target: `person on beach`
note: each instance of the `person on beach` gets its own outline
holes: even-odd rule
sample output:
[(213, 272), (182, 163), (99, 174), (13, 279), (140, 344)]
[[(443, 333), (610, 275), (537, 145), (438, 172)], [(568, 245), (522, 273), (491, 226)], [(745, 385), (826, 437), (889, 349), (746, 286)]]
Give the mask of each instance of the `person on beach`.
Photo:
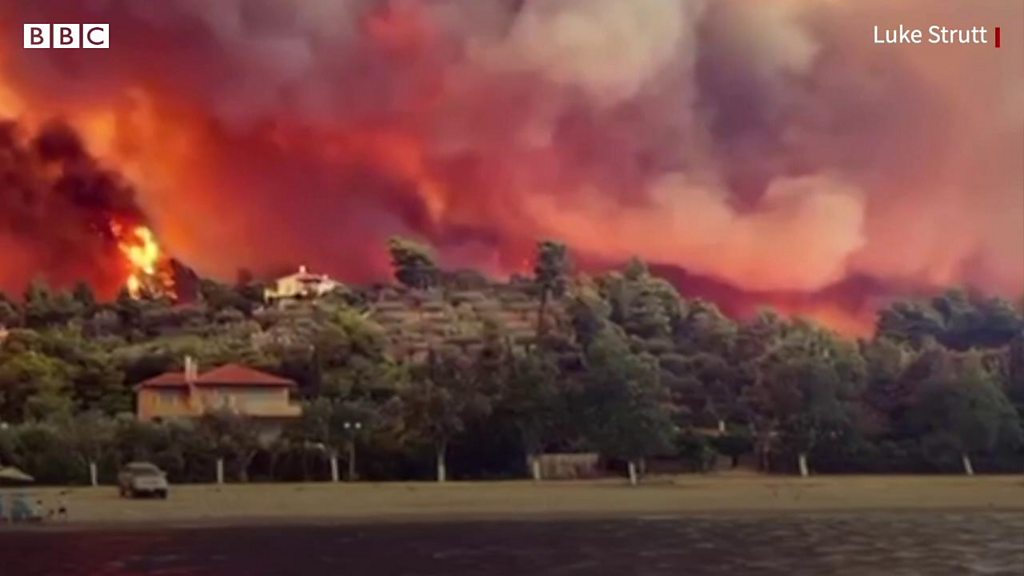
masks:
[[(47, 515), (50, 520), (57, 519), (66, 521), (68, 518), (67, 491), (60, 491), (58, 494), (55, 508), (50, 508)], [(40, 510), (44, 509), (41, 500), (37, 502)]]
[(67, 491), (61, 491), (58, 495), (56, 517), (64, 521), (67, 521), (68, 515)]

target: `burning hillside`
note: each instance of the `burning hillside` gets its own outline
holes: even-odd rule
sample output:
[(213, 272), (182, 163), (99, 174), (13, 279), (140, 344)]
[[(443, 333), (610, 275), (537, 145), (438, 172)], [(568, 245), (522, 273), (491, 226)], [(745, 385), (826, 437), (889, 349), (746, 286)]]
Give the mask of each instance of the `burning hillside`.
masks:
[(31, 278), (40, 277), (64, 286), (80, 280), (89, 281), (103, 296), (110, 297), (123, 287), (135, 295), (144, 293), (173, 295), (174, 289), (170, 261), (162, 251), (135, 199), (134, 191), (118, 174), (103, 167), (88, 153), (73, 129), (61, 122), (49, 122), (32, 135), (12, 122), (0, 124), (0, 179), (3, 189), (0, 217), (0, 243), (4, 267), (0, 267), (0, 288), (18, 294)]
[[(29, 22), (110, 22), (111, 50), (22, 50), (12, 32), (0, 47), (0, 115), (16, 117), (30, 129), (54, 114), (68, 119), (109, 173), (78, 148), (74, 158), (47, 159), (29, 134), (14, 146), (28, 156), (32, 183), (0, 189), (0, 285), (13, 290), (39, 272), (63, 283), (81, 275), (106, 290), (147, 268), (133, 256), (152, 256), (136, 226), (155, 232), (167, 250), (208, 275), (230, 279), (240, 267), (266, 272), (300, 260), (351, 282), (386, 278), (385, 238), (395, 234), (415, 235), (433, 243), (448, 267), (475, 266), (496, 274), (526, 270), (536, 238), (559, 237), (589, 266), (602, 267), (637, 255), (682, 279), (682, 292), (699, 292), (742, 312), (762, 303), (817, 316), (846, 329), (860, 329), (878, 300), (946, 284), (966, 284), (1014, 297), (1024, 289), (1024, 120), (1020, 107), (1024, 7), (1019, 3), (910, 0), (897, 12), (888, 1), (523, 0), (356, 0), (72, 3), (53, 0), (15, 0), (0, 7), (4, 30)], [(870, 28), (898, 22), (1003, 26), (1004, 46), (881, 49), (870, 45)], [(102, 180), (84, 197), (56, 184), (67, 165), (81, 178)], [(139, 187), (136, 204), (124, 179)], [(126, 262), (114, 271), (98, 262)]]
[[(19, 292), (33, 276), (43, 276), (57, 283), (66, 285), (78, 280), (87, 280), (109, 297), (130, 277), (140, 271), (127, 253), (122, 259), (119, 244), (142, 257), (136, 242), (122, 237), (124, 227), (143, 228), (145, 219), (136, 203), (132, 189), (115, 173), (104, 169), (86, 151), (73, 130), (61, 123), (46, 124), (36, 134), (28, 134), (13, 123), (0, 124), (0, 180), (3, 184), (0, 218), (0, 242), (3, 265), (0, 269), (0, 287)], [(155, 260), (148, 265), (155, 274)]]

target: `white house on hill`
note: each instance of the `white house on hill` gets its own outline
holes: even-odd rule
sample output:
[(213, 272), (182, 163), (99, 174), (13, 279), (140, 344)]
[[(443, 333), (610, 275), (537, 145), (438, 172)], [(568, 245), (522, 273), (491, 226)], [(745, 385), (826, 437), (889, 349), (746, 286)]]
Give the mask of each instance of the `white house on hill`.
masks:
[(300, 266), (298, 272), (277, 279), (264, 293), (265, 300), (269, 303), (277, 303), (285, 301), (304, 299), (311, 299), (323, 296), (344, 286), (340, 283), (332, 279), (328, 275), (310, 273), (305, 266)]

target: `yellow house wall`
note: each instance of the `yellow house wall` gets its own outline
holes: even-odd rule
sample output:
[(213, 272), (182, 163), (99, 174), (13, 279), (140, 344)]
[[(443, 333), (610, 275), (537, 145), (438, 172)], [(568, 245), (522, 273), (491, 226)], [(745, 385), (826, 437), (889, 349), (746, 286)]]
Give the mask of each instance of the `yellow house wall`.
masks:
[(197, 416), (209, 411), (224, 409), (255, 416), (273, 416), (290, 417), (299, 415), (299, 409), (290, 402), (289, 390), (285, 387), (204, 387), (195, 388), (197, 396), (190, 403), (187, 389), (169, 388), (141, 389), (138, 395), (138, 416), (140, 420), (151, 420), (155, 418), (165, 418)]

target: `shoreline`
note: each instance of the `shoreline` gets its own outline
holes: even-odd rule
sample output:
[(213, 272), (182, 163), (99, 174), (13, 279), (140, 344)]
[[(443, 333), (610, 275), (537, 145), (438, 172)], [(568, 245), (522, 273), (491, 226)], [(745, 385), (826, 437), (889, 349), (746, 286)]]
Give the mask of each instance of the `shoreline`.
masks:
[[(173, 485), (169, 500), (122, 499), (113, 485), (94, 488), (29, 488), (14, 491), (32, 493), (49, 509), (64, 491), (69, 513), (67, 521), (49, 520), (41, 524), (0, 524), (0, 530), (58, 531), (76, 530), (225, 528), (299, 525), (322, 526), (468, 522), (572, 521), (628, 519), (651, 520), (704, 516), (750, 516), (920, 512), (951, 513), (1024, 513), (1024, 478), (1020, 475), (988, 476), (818, 476), (808, 478), (724, 475), (660, 477), (634, 488), (619, 480), (533, 482), (529, 481), (368, 483)], [(0, 488), (0, 494), (13, 491)]]
[(147, 521), (143, 522), (113, 521), (50, 522), (41, 524), (7, 525), (0, 524), (0, 533), (11, 532), (50, 534), (100, 532), (149, 532), (207, 530), (314, 528), (371, 528), (401, 526), (478, 525), (552, 523), (567, 524), (600, 522), (663, 522), (716, 519), (776, 519), (783, 513), (789, 518), (843, 517), (856, 515), (897, 517), (904, 514), (969, 515), (984, 514), (992, 517), (1024, 515), (1024, 507), (1003, 509), (985, 508), (958, 508), (936, 509), (909, 508), (895, 509), (822, 509), (786, 512), (761, 510), (735, 511), (712, 510), (657, 514), (604, 513), (550, 514), (543, 513), (509, 516), (487, 516), (474, 514), (437, 516), (413, 515), (406, 516), (338, 517), (315, 517), (247, 516), (234, 518), (202, 519), (186, 521)]

